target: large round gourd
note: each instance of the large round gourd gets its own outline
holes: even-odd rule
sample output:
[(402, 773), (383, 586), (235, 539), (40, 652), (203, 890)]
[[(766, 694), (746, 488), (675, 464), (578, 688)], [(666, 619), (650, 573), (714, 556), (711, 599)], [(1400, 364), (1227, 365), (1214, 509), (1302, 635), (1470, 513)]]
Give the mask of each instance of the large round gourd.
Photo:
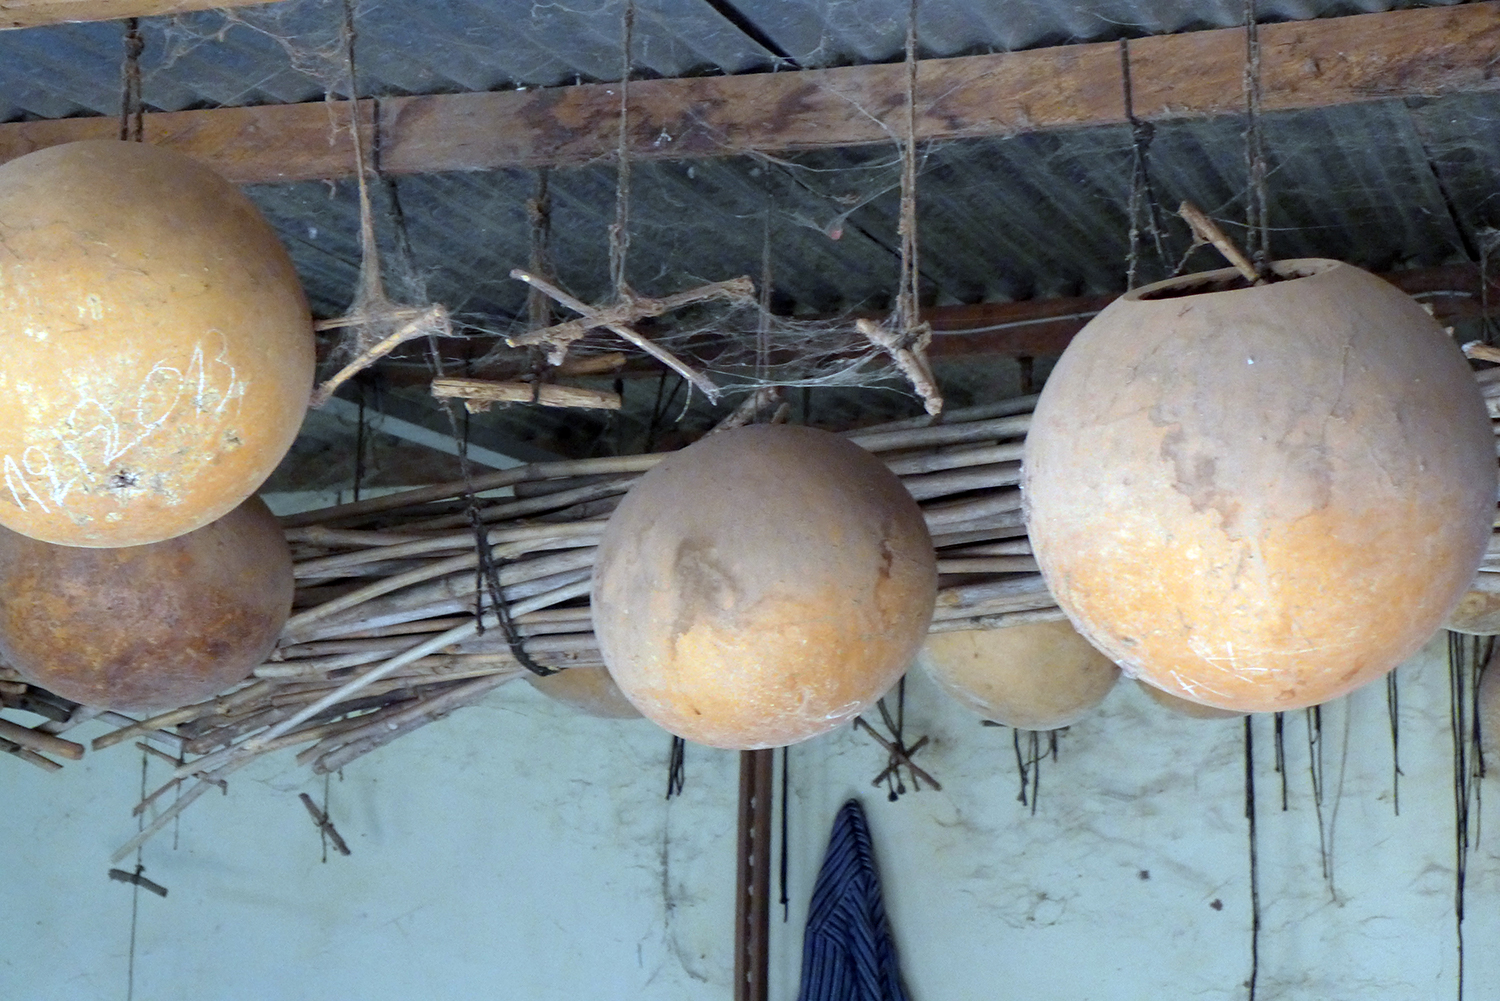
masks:
[(613, 513), (599, 546), (592, 585), (593, 621), (604, 661), (626, 697), (648, 718), (685, 739), (725, 748), (751, 749), (791, 744), (836, 728), (872, 705), (904, 672), (925, 635), (935, 602), (936, 561), (921, 511), (897, 478), (873, 456), (838, 436), (812, 428), (775, 425), (720, 431), (665, 459), (636, 484)]
[(0, 165), (0, 524), (43, 541), (76, 546), (117, 547), (160, 541), (198, 528), (229, 512), (259, 487), (283, 456), (301, 426), (313, 379), (314, 345), (309, 309), (288, 255), (254, 205), (233, 185), (189, 157), (138, 143), (87, 141), (47, 148)]
[(1066, 620), (1024, 624), (1001, 629), (953, 631), (929, 635), (916, 659), (947, 694), (985, 719), (1026, 730), (1049, 730), (1073, 724), (1102, 702), (1115, 685), (1120, 672), (1116, 665), (1092, 646)]
[(527, 671), (525, 678), (539, 692), (585, 715), (602, 719), (641, 719), (641, 714), (620, 691), (605, 667), (587, 666), (570, 668), (543, 677)]
[(111, 549), (56, 546), (0, 528), (0, 656), (31, 682), (80, 703), (124, 711), (174, 708), (208, 699), (247, 677), (272, 649), (290, 611), (294, 587), (291, 554), (279, 524), (261, 500), (253, 496), (225, 517), (185, 535), (145, 546)]
[(1364, 271), (1329, 260), (1292, 260), (1274, 266), (1284, 280), (1249, 288), (1230, 270), (1171, 280), (1128, 293), (1103, 310), (1068, 347), (1041, 394), (1026, 445), (1024, 485), (1031, 543), (1049, 587), (1079, 630), (1130, 674), (1193, 702), (1246, 712), (1294, 709), (1327, 701), (1382, 675), (1418, 649), (1444, 621), (1472, 579), (1489, 537), (1496, 487), (1493, 437), (1474, 379), (1453, 340), (1403, 292)]
[(1469, 587), (1444, 623), (1444, 627), (1452, 631), (1476, 635), (1500, 635), (1500, 573), (1481, 572), (1476, 574)]

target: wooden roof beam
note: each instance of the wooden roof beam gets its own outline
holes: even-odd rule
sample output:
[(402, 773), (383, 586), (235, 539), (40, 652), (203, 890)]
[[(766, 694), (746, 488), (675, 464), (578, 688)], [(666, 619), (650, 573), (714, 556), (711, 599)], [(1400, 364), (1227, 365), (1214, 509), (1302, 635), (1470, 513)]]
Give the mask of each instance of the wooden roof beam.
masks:
[(265, 4), (282, 0), (0, 0), (0, 30), (36, 27), (60, 23), (97, 21), (174, 14), (211, 9)]
[[(901, 130), (905, 72), (898, 63), (747, 75), (633, 82), (631, 155), (643, 158), (683, 158), (783, 152), (890, 142)], [(1500, 0), (1272, 24), (1261, 26), (1263, 106), (1266, 111), (1332, 106), (1373, 100), (1500, 89)], [(379, 101), (382, 169), (404, 173), (579, 165), (615, 155), (619, 107), (616, 85), (598, 84), (527, 90), (390, 98)], [(917, 129), (922, 140), (947, 140), (1124, 122), (1120, 44), (1094, 43), (920, 62)], [(200, 157), (240, 183), (282, 182), (349, 175), (354, 171), (344, 106), (319, 103), (146, 114), (145, 139)], [(1136, 115), (1152, 121), (1242, 113), (1243, 29), (1221, 29), (1139, 39), (1128, 43)], [(43, 147), (78, 139), (114, 137), (117, 126), (111, 117), (0, 124), (0, 162)], [(360, 105), (366, 122), (375, 112), (374, 101)]]

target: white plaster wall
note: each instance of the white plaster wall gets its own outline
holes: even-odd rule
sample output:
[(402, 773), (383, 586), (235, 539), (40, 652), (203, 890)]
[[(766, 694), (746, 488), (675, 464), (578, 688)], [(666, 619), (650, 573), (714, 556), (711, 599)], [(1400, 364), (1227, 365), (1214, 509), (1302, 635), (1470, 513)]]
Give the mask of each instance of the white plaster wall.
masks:
[[(730, 991), (732, 943), (724, 930), (733, 905), (737, 760), (729, 753), (689, 747), (686, 793), (669, 803), (664, 798), (669, 737), (647, 722), (593, 721), (546, 699), (523, 683), (512, 683), (471, 707), (353, 763), (332, 785), (332, 816), (354, 853), (322, 864), (319, 837), (297, 795), (305, 790), (320, 802), (324, 785), (283, 755), (231, 782), (230, 796), (206, 796), (183, 815), (175, 851), (170, 828), (145, 848), (146, 876), (170, 888), (166, 900), (140, 893), (134, 997), (138, 1001), (353, 1001), (447, 999), (720, 999)], [(140, 753), (118, 746), (50, 775), (7, 757), (0, 761), (0, 1001), (122, 1001), (126, 998), (132, 887), (106, 880), (109, 854), (136, 830), (129, 813), (140, 789)], [(161, 782), (168, 765), (152, 762), (150, 782)]]
[[(140, 894), (134, 997), (143, 1001), (514, 999), (729, 999), (737, 756), (690, 745), (686, 796), (663, 800), (668, 737), (649, 724), (587, 720), (518, 684), (355, 763), (333, 785), (333, 816), (355, 852), (321, 865), (318, 837), (295, 794), (323, 788), (283, 755), (196, 804), (183, 818), (175, 851), (170, 830), (146, 848), (147, 875), (171, 888), (167, 900)], [(907, 703), (909, 733), (934, 740), (918, 757), (945, 785), (889, 801), (868, 785), (885, 756), (866, 736), (847, 730), (792, 748), (791, 922), (773, 919), (773, 1000), (794, 1001), (800, 962), (800, 927), (832, 817), (847, 796), (861, 796), (870, 819), (906, 980), (913, 1000), (1025, 998), (1107, 1001), (1245, 997), (1250, 937), (1242, 723), (1176, 718), (1122, 684), (1096, 715), (1065, 733), (1058, 762), (1045, 761), (1037, 815), (1020, 805), (1010, 731), (986, 727), (914, 674)], [(1402, 816), (1390, 809), (1391, 756), (1383, 686), (1325, 708), (1326, 829), (1334, 851), (1333, 889), (1322, 879), (1303, 717), (1286, 718), (1290, 810), (1281, 813), (1270, 718), (1255, 720), (1263, 918), (1258, 997), (1291, 1001), (1405, 1001), (1456, 998), (1452, 758), (1446, 669), (1439, 641), (1401, 671)], [(139, 752), (116, 747), (52, 775), (0, 758), (0, 1001), (125, 999), (132, 889), (105, 880), (108, 854), (135, 830), (127, 814), (139, 790)], [(1491, 794), (1469, 876), (1467, 998), (1500, 998), (1488, 943), (1500, 938), (1500, 794)]]
[[(773, 1000), (794, 1000), (800, 964), (800, 930), (833, 815), (846, 798), (857, 795), (868, 813), (906, 984), (913, 1001), (984, 998), (1150, 1001), (1184, 998), (1243, 998), (1250, 969), (1250, 921), (1243, 720), (1192, 720), (1167, 713), (1126, 681), (1095, 714), (1064, 733), (1059, 761), (1044, 761), (1037, 814), (1021, 805), (1011, 730), (985, 727), (914, 671), (908, 683), (907, 734), (933, 738), (916, 758), (944, 784), (941, 792), (924, 790), (891, 803), (868, 783), (885, 764), (885, 754), (866, 736), (850, 731), (791, 749), (791, 922), (773, 921)], [(1453, 915), (1455, 821), (1446, 647), (1440, 637), (1400, 671), (1401, 816), (1392, 811), (1390, 731), (1383, 683), (1324, 707), (1325, 830), (1333, 850), (1333, 884), (1323, 880), (1304, 714), (1288, 714), (1285, 723), (1289, 810), (1282, 813), (1270, 715), (1254, 719), (1262, 933), (1257, 997), (1282, 1001), (1404, 1001), (1457, 998), (1457, 949)], [(1500, 998), (1500, 965), (1489, 946), (1500, 937), (1500, 791), (1485, 804), (1487, 831), (1470, 857), (1466, 934), (1467, 998)]]

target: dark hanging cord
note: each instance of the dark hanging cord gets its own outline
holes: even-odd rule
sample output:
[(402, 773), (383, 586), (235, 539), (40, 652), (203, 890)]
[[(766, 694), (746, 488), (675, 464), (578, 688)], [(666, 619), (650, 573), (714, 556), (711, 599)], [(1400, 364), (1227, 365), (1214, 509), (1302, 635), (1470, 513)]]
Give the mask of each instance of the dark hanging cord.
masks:
[(1309, 758), (1309, 772), (1319, 836), (1320, 856), (1324, 880), (1332, 880), (1328, 843), (1323, 812), (1324, 792), (1323, 746), (1321, 706), (1313, 706), (1305, 711), (1308, 734)]
[(1246, 128), (1245, 137), (1248, 183), (1247, 206), (1247, 223), (1252, 250), (1252, 259), (1258, 273), (1264, 278), (1270, 276), (1271, 253), (1266, 178), (1267, 168), (1261, 114), (1262, 95), (1261, 58), (1256, 0), (1245, 0), (1246, 55), (1243, 82), (1246, 106)]
[(1134, 289), (1137, 285), (1142, 246), (1149, 235), (1159, 268), (1164, 275), (1169, 264), (1164, 243), (1164, 225), (1161, 207), (1152, 182), (1149, 166), (1149, 156), (1155, 126), (1136, 117), (1133, 106), (1133, 91), (1128, 39), (1119, 42), (1124, 108), (1127, 120), (1131, 127), (1133, 167), (1128, 206), (1129, 224), (1129, 247), (1127, 273), (1127, 289)]
[(1275, 712), (1274, 717), (1274, 734), (1275, 770), (1280, 779), (1281, 803), (1281, 808), (1284, 813), (1288, 810), (1288, 785), (1284, 738), (1284, 712)]
[(1391, 738), (1392, 762), (1392, 796), (1395, 815), (1399, 817), (1399, 779), (1402, 774), (1399, 761), (1399, 693), (1397, 675), (1397, 670), (1392, 670), (1386, 677), (1386, 696)]
[(685, 761), (685, 741), (683, 737), (673, 736), (669, 753), (668, 774), (666, 797), (669, 800), (682, 793), (685, 781), (684, 765)]
[(1450, 727), (1453, 749), (1453, 785), (1455, 816), (1455, 882), (1454, 905), (1457, 958), (1457, 999), (1462, 1001), (1464, 989), (1464, 923), (1466, 874), (1469, 851), (1469, 811), (1470, 805), (1466, 699), (1468, 686), (1464, 683), (1469, 645), (1465, 636), (1449, 631), (1448, 636), (1448, 654), (1450, 697)]
[(611, 282), (617, 298), (622, 300), (629, 297), (630, 291), (627, 279), (627, 263), (630, 238), (629, 226), (630, 206), (630, 177), (631, 161), (629, 147), (629, 85), (632, 68), (634, 25), (636, 13), (635, 0), (626, 0), (623, 14), (621, 38), (622, 68), (619, 86), (620, 92), (617, 158), (616, 218), (609, 230), (609, 257)]
[(1261, 928), (1261, 913), (1258, 886), (1258, 865), (1255, 792), (1254, 784), (1253, 715), (1246, 715), (1244, 722), (1245, 732), (1245, 813), (1247, 821), (1249, 849), (1248, 853), (1251, 908), (1251, 969), (1247, 984), (1249, 1001), (1254, 1001), (1257, 987), (1259, 952), (1259, 936)]
[(357, 417), (352, 496), (355, 503), (361, 499), (361, 488), (364, 474), (366, 425), (366, 389), (365, 380), (361, 379), (357, 382), (359, 394)]
[(1021, 730), (1013, 728), (1013, 747), (1020, 780), (1020, 790), (1017, 799), (1023, 806), (1029, 804), (1028, 792), (1030, 776), (1030, 771), (1021, 747)]
[[(1022, 730), (1013, 729), (1013, 744), (1020, 781), (1020, 788), (1017, 801), (1029, 808), (1032, 815), (1036, 815), (1039, 790), (1040, 764), (1044, 755), (1041, 749), (1040, 733), (1036, 731), (1026, 731), (1026, 751), (1022, 749)], [(1055, 733), (1049, 744), (1049, 753), (1056, 754)]]
[(782, 751), (782, 766), (781, 785), (779, 883), (780, 895), (779, 901), (783, 909), (783, 922), (789, 921), (789, 894), (788, 889), (789, 853), (789, 746), (783, 746)]
[(1030, 808), (1032, 816), (1036, 814), (1039, 797), (1040, 771), (1042, 755), (1040, 751), (1040, 733), (1036, 731), (1030, 731), (1030, 759), (1032, 766), (1032, 794)]
[(119, 130), (119, 140), (143, 142), (143, 110), (140, 58), (144, 50), (144, 41), (142, 37), (138, 18), (127, 18), (125, 27), (121, 85), (121, 104)]
[[(503, 561), (494, 557), (487, 530), (483, 520), (468, 458), (469, 430), (469, 415), (466, 410), (464, 421), (461, 427), (451, 400), (443, 400), (443, 411), (447, 416), (451, 434), (456, 443), (461, 475), (465, 485), (465, 516), (474, 535), (477, 561), (477, 584), (475, 607), (476, 626), (479, 633), (484, 633), (484, 618), (487, 611), (493, 611), (512, 655), (518, 663), (537, 676), (547, 677), (561, 670), (537, 663), (525, 648), (524, 641), (513, 621), (503, 591), (500, 573)], [(442, 375), (443, 363), (435, 338), (429, 337), (429, 360), (435, 374)]]

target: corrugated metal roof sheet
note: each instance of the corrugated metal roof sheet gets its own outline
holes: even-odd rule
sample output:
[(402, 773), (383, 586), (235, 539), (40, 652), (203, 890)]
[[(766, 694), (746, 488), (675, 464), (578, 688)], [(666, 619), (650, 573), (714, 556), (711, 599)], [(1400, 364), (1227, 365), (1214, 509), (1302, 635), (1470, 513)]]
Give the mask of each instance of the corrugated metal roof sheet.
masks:
[[(885, 308), (896, 287), (899, 165), (892, 149), (864, 148), (786, 157), (638, 163), (633, 167), (631, 281), (645, 293), (664, 293), (744, 273), (759, 279), (766, 243), (778, 298), (804, 314)], [(1266, 116), (1273, 245), (1278, 256), (1333, 256), (1377, 269), (1474, 258), (1500, 222), (1500, 94), (1362, 104)], [(937, 301), (1017, 299), (1122, 289), (1126, 267), (1132, 133), (1122, 126), (947, 143), (926, 150), (918, 189), (924, 293)], [(363, 6), (358, 11), (360, 89), (365, 94), (464, 91), (618, 78), (621, 0), (563, 3), (416, 0)], [(146, 20), (145, 101), (161, 109), (317, 100), (340, 80), (338, 0), (290, 0), (270, 7)], [(772, 67), (778, 51), (805, 68), (898, 58), (909, 0), (733, 0), (646, 0), (640, 0), (635, 66), (641, 74), (741, 73)], [(396, 178), (417, 271), (430, 295), (478, 326), (493, 326), (522, 311), (526, 290), (507, 273), (527, 261), (532, 171), (501, 171)], [(921, 0), (923, 54), (938, 56), (1234, 25), (1244, 15), (1241, 0)], [(121, 26), (107, 23), (0, 32), (0, 119), (116, 113)], [(251, 194), (283, 234), (319, 314), (339, 314), (352, 296), (359, 256), (355, 188), (347, 181), (252, 187)], [(1242, 119), (1161, 123), (1149, 155), (1168, 226), (1171, 263), (1189, 247), (1185, 227), (1170, 214), (1182, 198), (1194, 200), (1241, 238), (1246, 179)], [(607, 230), (614, 217), (615, 170), (598, 164), (553, 174), (553, 250), (561, 283), (585, 301), (607, 292)], [(496, 410), (488, 423), (575, 443), (594, 440), (604, 423), (574, 414), (512, 415)], [(1259, 0), (1261, 18), (1279, 20), (1414, 6), (1406, 3)], [(862, 400), (820, 389), (815, 409), (830, 423), (851, 423), (863, 407), (899, 413), (910, 404), (894, 393)], [(958, 398), (1015, 373), (948, 373)], [(643, 434), (639, 400), (614, 422)], [(1200, 251), (1193, 267), (1219, 266), (1210, 251)], [(381, 210), (382, 240), (393, 239), (388, 211)]]
[[(364, 3), (357, 11), (359, 90), (366, 95), (476, 91), (619, 79), (622, 0), (591, 0), (576, 4), (507, 0), (423, 0), (412, 3)], [(144, 19), (144, 97), (156, 110), (317, 100), (331, 87), (342, 90), (343, 64), (338, 40), (343, 8), (340, 0), (288, 0), (265, 6)], [(803, 68), (898, 59), (903, 48), (908, 0), (639, 0), (633, 63), (641, 74), (664, 76), (749, 72), (781, 64), (773, 48)], [(1241, 0), (923, 0), (919, 8), (919, 43), (924, 56), (948, 56), (1229, 26), (1243, 23)], [(95, 22), (0, 33), (0, 121), (117, 112), (121, 25)], [(1288, 20), (1434, 4), (1386, 0), (1258, 0), (1262, 20)], [(773, 46), (768, 50), (715, 8), (734, 11)]]

